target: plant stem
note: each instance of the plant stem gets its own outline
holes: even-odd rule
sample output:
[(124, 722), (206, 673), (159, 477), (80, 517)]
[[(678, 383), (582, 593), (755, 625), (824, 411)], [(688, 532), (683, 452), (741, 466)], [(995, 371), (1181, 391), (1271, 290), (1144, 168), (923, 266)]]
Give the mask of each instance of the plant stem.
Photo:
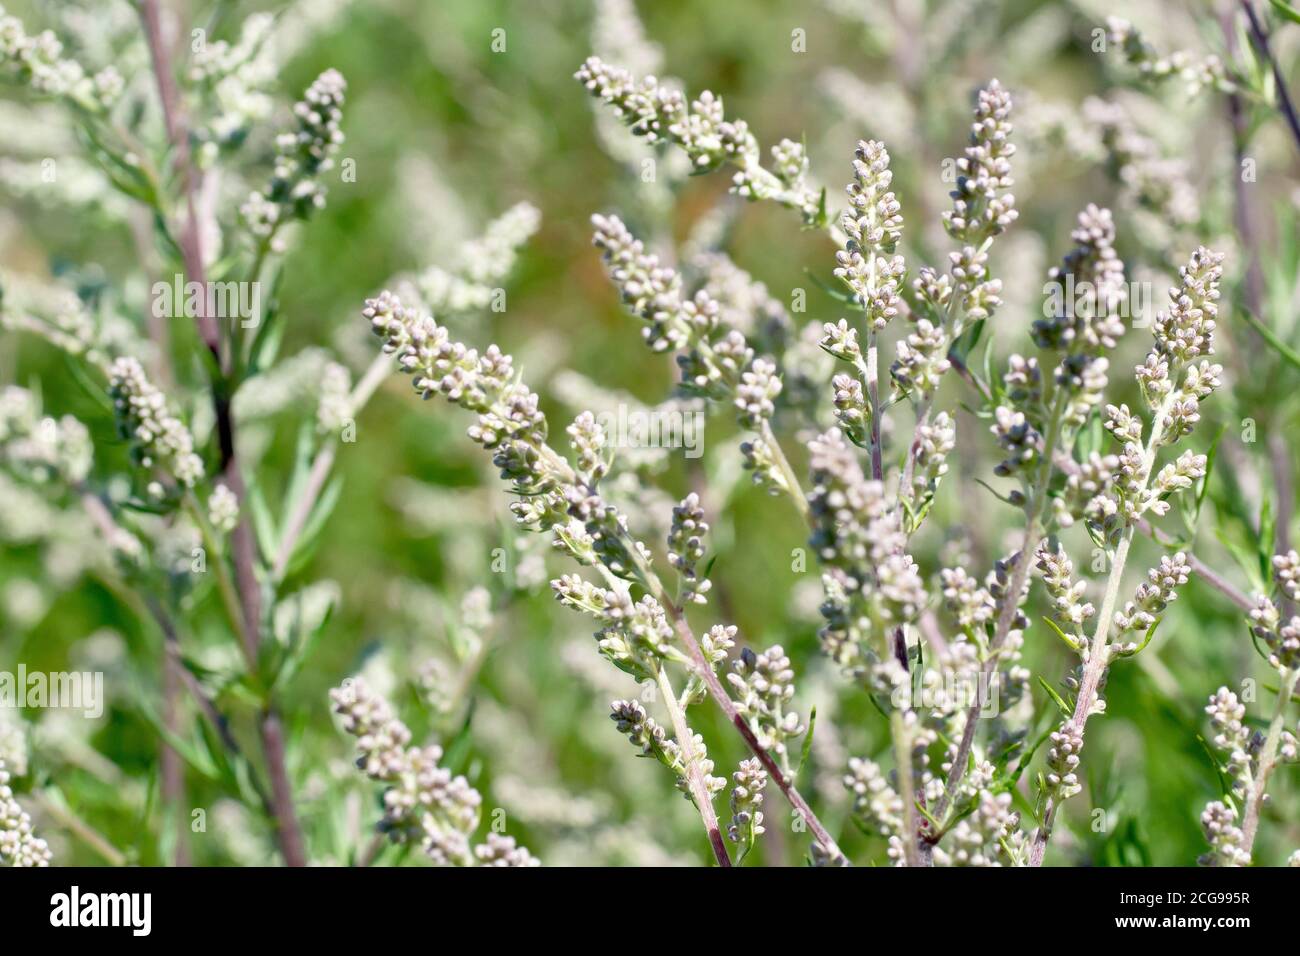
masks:
[[(196, 177), (190, 161), (189, 140), (169, 51), (163, 41), (159, 0), (138, 0), (167, 131), (174, 153), (188, 215), (187, 228), (181, 233), (180, 242), (187, 277), (207, 289), (195, 195)], [(247, 502), (247, 492), (237, 460), (230, 401), (233, 348), (223, 349), (217, 319), (207, 314), (205, 303), (200, 301), (198, 320), (200, 332), (220, 371), (212, 377), (212, 395), (221, 459), (222, 479), (240, 502)], [(274, 798), (274, 818), (282, 853), (289, 866), (305, 865), (306, 857), (287, 775), (282, 727), (273, 703), (268, 700), (260, 719), (260, 731)], [(255, 663), (261, 639), (262, 611), (261, 585), (256, 573), (256, 549), (246, 508), (230, 538), (243, 622), (241, 636), (246, 655)]]
[[(1129, 525), (1123, 533), (1112, 559), (1112, 566), (1098, 619), (1098, 623), (1089, 650), (1089, 654), (1080, 683), (1073, 714), (1066, 725), (1066, 731), (1082, 735), (1096, 699), (1097, 689), (1107, 668), (1107, 641), (1109, 627), (1118, 599), (1118, 594), (1133, 535), (1133, 525)], [(1041, 866), (1052, 831), (1055, 817), (1060, 801), (1053, 795), (1047, 798), (1040, 825), (1035, 831), (1030, 850), (1029, 865), (1036, 867)]]
[(282, 581), (298, 540), (309, 519), (321, 490), (326, 482), (335, 459), (337, 447), (336, 442), (331, 437), (318, 451), (313, 461), (305, 486), (294, 507), (282, 536), (272, 568), (271, 579), (278, 584)]
[[(1122, 531), (1111, 562), (1111, 568), (1076, 699), (1073, 715), (1065, 726), (1066, 731), (1082, 739), (1096, 700), (1098, 689), (1108, 667), (1107, 643), (1120, 589), (1138, 519), (1129, 520)], [(1149, 485), (1157, 453), (1162, 441), (1169, 406), (1176, 391), (1172, 387), (1153, 414), (1150, 436), (1143, 450), (1141, 487), (1133, 494), (1140, 499)], [(1035, 832), (1030, 850), (1030, 866), (1041, 866), (1060, 801), (1053, 796), (1048, 796), (1040, 825)]]
[(808, 502), (798, 478), (772, 430), (770, 422), (764, 419), (762, 423), (760, 434), (769, 451), (773, 456), (784, 480), (788, 486), (790, 496), (805, 523), (810, 522), (810, 512)]
[(906, 723), (906, 714), (897, 708), (891, 712), (890, 723), (897, 774), (899, 793), (903, 806), (904, 853), (907, 866), (914, 867), (922, 865), (922, 856), (919, 848), (917, 818), (912, 762), (912, 738)]
[[(982, 668), (981, 680), (977, 685), (977, 697), (968, 708), (962, 737), (951, 767), (947, 786), (932, 815), (942, 823), (967, 769), (977, 727), (984, 704), (979, 691), (993, 675), (1000, 650), (1011, 630), (1017, 614), (1033, 557), (1043, 537), (1048, 501), (1047, 491), (1053, 471), (1055, 451), (1062, 438), (1066, 395), (1059, 391), (1052, 405), (1049, 429), (1039, 463), (1038, 472), (1027, 503), (1029, 517), (1018, 559), (1013, 567), (1006, 597), (1001, 608)], [(931, 834), (936, 840), (942, 834)]]
[(703, 821), (714, 854), (720, 867), (730, 868), (731, 862), (725, 842), (721, 834), (711, 795), (708, 791), (696, 749), (693, 734), (687, 723), (670, 680), (664, 667), (660, 665), (655, 668), (655, 675), (677, 739), (682, 751), (685, 777), (692, 797)]
[(1261, 56), (1269, 63), (1274, 77), (1280, 109), (1297, 147), (1300, 148), (1300, 119), (1286, 87), (1286, 79), (1273, 55), (1266, 35), (1250, 0), (1241, 0), (1241, 4), (1249, 21), (1250, 31)]
[[(294, 548), (308, 520), (335, 461), (338, 445), (332, 438), (318, 451), (311, 468), (307, 482), (284, 531), (272, 568), (271, 580), (280, 583), (292, 557)], [(392, 356), (381, 353), (371, 364), (349, 396), (349, 415), (355, 417), (365, 405), (391, 370)]]
[[(1241, 610), (1250, 611), (1255, 607), (1255, 602), (1251, 597), (1229, 582), (1193, 553), (1186, 552), (1185, 557), (1195, 576), (1222, 594)], [(1176, 543), (1175, 539), (1143, 519), (1139, 519), (1136, 524), (1138, 529), (1161, 546), (1168, 547)]]
[(41, 809), (93, 850), (111, 866), (120, 867), (125, 866), (128, 861), (126, 855), (115, 847), (102, 835), (83, 820), (60, 799), (51, 798), (45, 791), (37, 791), (32, 794)]
[(878, 379), (878, 346), (874, 329), (869, 329), (867, 335), (868, 346), (865, 366), (861, 369), (867, 388), (867, 395), (870, 418), (870, 451), (872, 480), (883, 481), (883, 467), (881, 441), (880, 405)]
[(1300, 669), (1285, 671), (1279, 690), (1278, 698), (1268, 732), (1258, 758), (1258, 764), (1246, 802), (1242, 826), (1243, 837), (1243, 848), (1247, 854), (1251, 854), (1256, 836), (1268, 780), (1277, 763), (1277, 752), (1287, 708), (1300, 677)]

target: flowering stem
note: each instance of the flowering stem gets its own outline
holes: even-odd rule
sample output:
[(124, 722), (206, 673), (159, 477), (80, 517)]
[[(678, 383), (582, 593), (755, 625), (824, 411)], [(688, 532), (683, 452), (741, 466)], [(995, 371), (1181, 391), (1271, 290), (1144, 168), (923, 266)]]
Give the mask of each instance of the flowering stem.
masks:
[[(1130, 549), (1138, 519), (1126, 522), (1112, 558), (1111, 568), (1076, 699), (1074, 711), (1065, 731), (1078, 736), (1081, 747), (1087, 721), (1092, 712), (1098, 688), (1108, 667), (1107, 642)], [(1147, 488), (1162, 439), (1169, 406), (1175, 393), (1171, 390), (1162, 400), (1154, 415), (1149, 439), (1143, 450), (1142, 465), (1143, 481), (1133, 496), (1139, 501)], [(1035, 832), (1029, 858), (1031, 866), (1041, 866), (1060, 801), (1050, 795), (1045, 805), (1041, 823)]]
[(1269, 63), (1274, 77), (1279, 107), (1298, 148), (1300, 148), (1300, 119), (1292, 102), (1286, 86), (1286, 79), (1273, 55), (1266, 35), (1256, 13), (1251, 0), (1241, 0), (1241, 4), (1249, 21), (1250, 31), (1262, 57)]
[[(190, 161), (189, 138), (181, 108), (180, 95), (162, 30), (159, 0), (138, 0), (169, 140), (171, 141), (189, 219), (179, 241), (187, 277), (206, 289), (206, 278), (195, 196), (196, 177)], [(198, 319), (200, 333), (218, 368), (212, 379), (212, 396), (220, 451), (223, 481), (241, 503), (247, 500), (247, 491), (235, 455), (234, 425), (230, 407), (230, 374), (234, 357), (232, 348), (222, 348), (220, 328), (215, 318), (200, 304)], [(282, 728), (274, 708), (269, 702), (261, 717), (261, 735), (272, 786), (276, 827), (285, 862), (292, 866), (306, 865), (306, 858), (293, 804), (292, 791), (287, 776)], [(241, 640), (250, 661), (256, 662), (261, 633), (261, 586), (256, 573), (256, 550), (247, 513), (243, 513), (230, 538), (243, 621)]]
[(1287, 709), (1300, 677), (1300, 669), (1292, 669), (1284, 672), (1274, 712), (1265, 740), (1258, 757), (1258, 765), (1250, 791), (1247, 796), (1242, 826), (1243, 837), (1242, 848), (1248, 855), (1252, 853), (1266, 791), (1268, 780), (1277, 763), (1277, 753)]
[(687, 723), (666, 670), (663, 666), (655, 666), (655, 675), (677, 739), (681, 747), (685, 776), (689, 790), (704, 823), (713, 852), (720, 867), (729, 868), (732, 864), (724, 841), (695, 746), (694, 736)]
[(785, 772), (758, 739), (709, 664), (681, 608), (671, 601), (658, 578), (652, 572), (644, 579), (652, 594), (665, 610), (677, 634), (694, 662), (695, 670), (703, 681), (708, 693), (739, 732), (746, 743), (768, 772), (772, 780), (799, 814), (831, 858), (841, 860), (847, 859), (830, 834)]
[(904, 473), (899, 487), (900, 496), (910, 496), (917, 458), (921, 449), (922, 441), (921, 431), (929, 424), (933, 401), (933, 394), (924, 397), (917, 408), (917, 416), (913, 434), (904, 468)]
[[(1109, 623), (1113, 616), (1122, 577), (1133, 535), (1133, 526), (1129, 525), (1124, 531), (1112, 559), (1112, 567), (1098, 619), (1097, 627), (1092, 640), (1080, 685), (1073, 714), (1066, 726), (1068, 732), (1077, 733), (1081, 738), (1102, 677), (1106, 670), (1106, 643), (1109, 630)], [(1041, 866), (1052, 830), (1059, 801), (1054, 795), (1047, 798), (1041, 822), (1034, 835), (1029, 858), (1030, 866)]]
[[(983, 665), (982, 686), (993, 674), (999, 653), (1015, 620), (1033, 556), (1043, 536), (1048, 500), (1047, 491), (1052, 474), (1056, 447), (1061, 442), (1066, 395), (1062, 390), (1057, 394), (1051, 410), (1051, 419), (1036, 478), (1027, 507), (1028, 519), (1019, 558), (1015, 562), (1006, 594)], [(966, 772), (983, 704), (978, 695), (968, 708), (962, 737), (949, 774), (948, 784), (932, 815), (941, 823)], [(933, 842), (942, 835), (942, 831), (929, 835)]]

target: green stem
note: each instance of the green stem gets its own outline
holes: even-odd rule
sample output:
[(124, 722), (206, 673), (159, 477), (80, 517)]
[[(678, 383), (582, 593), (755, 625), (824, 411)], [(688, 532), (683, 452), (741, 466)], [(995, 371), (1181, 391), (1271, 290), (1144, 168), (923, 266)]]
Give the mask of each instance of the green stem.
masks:
[(1284, 672), (1274, 712), (1265, 741), (1258, 757), (1258, 765), (1246, 803), (1242, 826), (1243, 838), (1243, 849), (1251, 855), (1256, 836), (1268, 780), (1277, 762), (1277, 752), (1288, 705), (1300, 677), (1300, 668)]
[(656, 663), (655, 675), (681, 750), (686, 782), (707, 831), (711, 847), (719, 866), (725, 868), (731, 867), (731, 862), (726, 845), (721, 834), (715, 810), (705, 780), (700, 758), (696, 751), (693, 733), (687, 724), (684, 713), (679, 705), (675, 691), (664, 667)]
[(890, 725), (896, 764), (899, 792), (903, 806), (903, 837), (906, 866), (913, 867), (921, 865), (918, 837), (917, 816), (913, 776), (911, 734), (906, 723), (906, 716), (902, 710), (894, 709), (890, 716)]

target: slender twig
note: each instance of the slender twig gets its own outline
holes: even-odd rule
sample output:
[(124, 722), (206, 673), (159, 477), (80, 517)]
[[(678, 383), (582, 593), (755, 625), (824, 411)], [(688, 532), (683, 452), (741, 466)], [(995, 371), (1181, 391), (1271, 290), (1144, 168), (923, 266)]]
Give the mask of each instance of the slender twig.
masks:
[[(1286, 554), (1292, 549), (1291, 538), (1291, 526), (1294, 510), (1294, 494), (1290, 442), (1282, 432), (1274, 430), (1268, 441), (1269, 457), (1274, 487), (1274, 496), (1277, 503), (1275, 519), (1275, 539), (1272, 545), (1274, 554)], [(1280, 598), (1284, 618), (1289, 619), (1295, 614), (1295, 603), (1283, 589)]]
[(94, 851), (110, 865), (119, 867), (127, 865), (128, 857), (115, 847), (101, 834), (83, 820), (60, 799), (52, 798), (44, 791), (34, 791), (32, 796), (44, 813), (51, 817)]
[[(1186, 552), (1185, 556), (1188, 564), (1197, 579), (1201, 580), (1222, 594), (1241, 610), (1250, 611), (1256, 606), (1250, 596), (1233, 585), (1193, 553)], [(1175, 539), (1143, 519), (1138, 519), (1137, 528), (1158, 544), (1168, 547), (1177, 543)]]
[(805, 799), (766, 748), (761, 744), (708, 662), (681, 609), (672, 602), (659, 586), (656, 598), (664, 607), (675, 630), (695, 664), (695, 671), (703, 681), (710, 696), (741, 735), (747, 745), (767, 770), (773, 782), (803, 819), (818, 841), (831, 858), (841, 860), (847, 859)]
[(293, 555), (295, 546), (313, 511), (318, 497), (328, 477), (336, 456), (336, 442), (330, 438), (318, 452), (313, 461), (305, 486), (295, 503), (282, 537), (272, 568), (271, 577), (273, 581), (280, 582)]
[(1298, 149), (1300, 149), (1300, 118), (1287, 90), (1286, 80), (1271, 50), (1267, 36), (1253, 6), (1252, 0), (1241, 0), (1241, 5), (1249, 21), (1250, 31), (1260, 54), (1269, 64), (1274, 77), (1280, 109)]
[(777, 468), (788, 487), (790, 497), (806, 524), (811, 519), (808, 502), (798, 478), (776, 437), (768, 420), (763, 419), (761, 427), (760, 435), (774, 459)]
[[(1233, 212), (1241, 247), (1248, 262), (1243, 287), (1244, 300), (1251, 314), (1262, 319), (1263, 287), (1264, 283), (1259, 251), (1259, 243), (1245, 178), (1242, 171), (1251, 132), (1244, 102), (1238, 91), (1226, 94), (1229, 124), (1232, 128), (1235, 168), (1232, 178), (1234, 202)], [(1236, 55), (1238, 36), (1229, 11), (1223, 11), (1221, 25), (1229, 53)]]
[(883, 481), (883, 467), (881, 441), (881, 429), (880, 416), (882, 411), (879, 398), (878, 371), (878, 348), (875, 329), (870, 329), (867, 334), (868, 345), (865, 365), (861, 369), (866, 384), (870, 419), (870, 451), (872, 480)]
[(1265, 798), (1268, 780), (1277, 763), (1277, 753), (1287, 709), (1300, 677), (1300, 668), (1286, 671), (1280, 686), (1274, 713), (1263, 745), (1258, 755), (1258, 762), (1245, 803), (1242, 827), (1243, 836), (1242, 849), (1249, 855), (1252, 851)]
[[(272, 568), (272, 580), (278, 583), (282, 580), (298, 540), (308, 521), (334, 463), (337, 453), (337, 443), (331, 439), (318, 452), (313, 461), (306, 484), (295, 505), (282, 536)], [(376, 357), (348, 397), (349, 415), (356, 416), (390, 372), (392, 363), (391, 356), (382, 353)]]
[(711, 795), (708, 790), (699, 755), (696, 750), (694, 735), (687, 723), (666, 670), (663, 666), (656, 666), (655, 675), (680, 747), (686, 781), (693, 800), (696, 805), (708, 834), (711, 848), (720, 867), (728, 868), (732, 865), (725, 842), (721, 834)]

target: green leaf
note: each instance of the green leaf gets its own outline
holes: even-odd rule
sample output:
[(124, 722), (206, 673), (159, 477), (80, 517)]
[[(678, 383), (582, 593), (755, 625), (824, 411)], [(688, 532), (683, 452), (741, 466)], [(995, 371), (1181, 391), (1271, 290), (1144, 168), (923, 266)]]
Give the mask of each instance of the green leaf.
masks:
[(816, 724), (816, 717), (817, 715), (816, 706), (813, 706), (810, 713), (808, 725), (808, 729), (801, 747), (801, 752), (799, 762), (792, 775), (793, 780), (797, 780), (801, 771), (806, 764), (810, 753)]
[(1284, 19), (1294, 23), (1300, 24), (1300, 10), (1292, 6), (1284, 0), (1269, 0), (1276, 14)]
[(843, 304), (856, 306), (851, 296), (847, 293), (826, 283), (823, 279), (811, 270), (805, 267), (804, 273), (815, 285), (829, 296)]
[(1247, 321), (1285, 361), (1294, 367), (1300, 369), (1300, 355), (1286, 343), (1276, 335), (1276, 333), (1258, 318), (1242, 308), (1240, 311)]
[(1041, 675), (1038, 680), (1043, 689), (1047, 692), (1060, 709), (1063, 715), (1070, 718), (1073, 714), (1073, 710), (1063, 699), (1060, 695)]
[(277, 553), (279, 545), (279, 533), (273, 516), (258, 483), (254, 481), (247, 489), (246, 499), (249, 509), (249, 515), (263, 561), (270, 562)]
[(1077, 652), (1081, 649), (1079, 644), (1069, 636), (1048, 616), (1043, 616), (1043, 620), (1056, 635), (1074, 651)]
[(1259, 523), (1259, 533), (1256, 545), (1260, 569), (1260, 576), (1265, 582), (1270, 579), (1272, 572), (1272, 559), (1275, 534), (1275, 520), (1271, 498), (1266, 496), (1262, 502)]

